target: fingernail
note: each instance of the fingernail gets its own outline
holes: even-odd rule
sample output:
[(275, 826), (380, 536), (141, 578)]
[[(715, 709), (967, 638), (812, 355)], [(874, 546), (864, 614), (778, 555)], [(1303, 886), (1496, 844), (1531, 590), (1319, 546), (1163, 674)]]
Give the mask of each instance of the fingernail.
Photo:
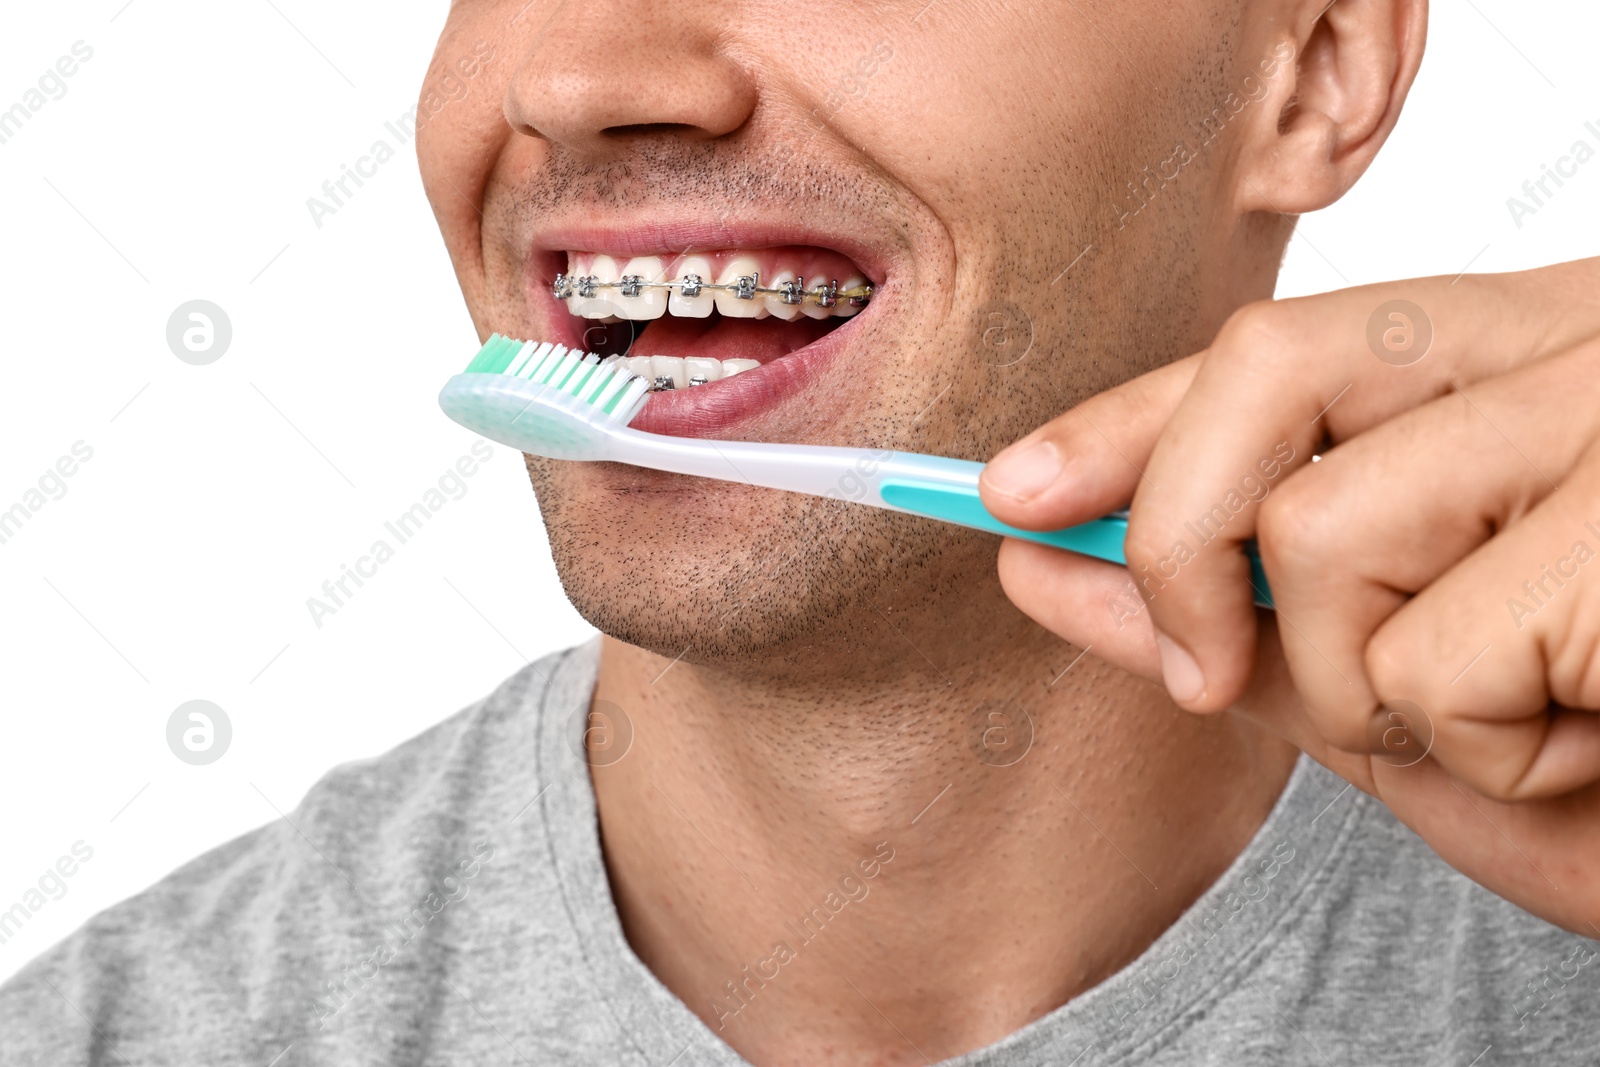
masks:
[(1205, 691), (1205, 681), (1198, 664), (1190, 653), (1164, 634), (1157, 632), (1156, 637), (1160, 655), (1163, 679), (1173, 700), (1181, 704), (1190, 702), (1202, 696)]
[(1059, 478), (1063, 469), (1062, 459), (1056, 446), (1050, 440), (1039, 440), (1005, 450), (987, 465), (982, 474), (983, 480), (991, 490), (1020, 501), (1029, 500), (1041, 493)]

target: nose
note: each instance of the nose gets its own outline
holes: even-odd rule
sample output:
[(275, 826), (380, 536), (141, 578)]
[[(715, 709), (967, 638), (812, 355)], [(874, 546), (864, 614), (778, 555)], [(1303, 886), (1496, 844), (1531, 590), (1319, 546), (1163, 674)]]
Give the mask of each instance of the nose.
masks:
[(578, 154), (603, 156), (631, 133), (669, 133), (695, 140), (715, 139), (741, 127), (754, 109), (757, 95), (754, 80), (695, 23), (696, 12), (714, 9), (712, 2), (690, 4), (657, 0), (582, 0), (561, 5), (514, 69), (505, 104), (506, 116), (513, 130), (563, 145)]

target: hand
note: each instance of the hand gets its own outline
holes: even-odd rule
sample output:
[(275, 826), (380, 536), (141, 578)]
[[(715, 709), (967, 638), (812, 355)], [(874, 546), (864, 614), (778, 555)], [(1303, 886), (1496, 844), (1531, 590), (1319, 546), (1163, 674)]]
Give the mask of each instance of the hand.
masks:
[[(1209, 349), (1092, 398), (1002, 452), (983, 474), (983, 502), (999, 519), (1025, 529), (1051, 529), (1087, 521), (1132, 502), (1125, 569), (1018, 540), (1004, 542), (998, 566), (1007, 596), (1039, 623), (1129, 672), (1165, 682), (1173, 701), (1193, 712), (1233, 711), (1265, 725), (1388, 806), (1455, 868), (1528, 910), (1586, 936), (1600, 935), (1600, 416), (1600, 258), (1516, 274), (1398, 282), (1245, 307), (1230, 319)], [(1256, 538), (1278, 611), (1254, 609), (1244, 542)]]

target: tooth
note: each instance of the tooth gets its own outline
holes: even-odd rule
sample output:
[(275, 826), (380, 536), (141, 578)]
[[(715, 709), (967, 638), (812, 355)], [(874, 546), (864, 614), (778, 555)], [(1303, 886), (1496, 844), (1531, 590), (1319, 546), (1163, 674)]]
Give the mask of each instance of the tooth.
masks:
[[(801, 315), (801, 304), (786, 304), (782, 294), (772, 294), (764, 297), (766, 308), (771, 315), (787, 321), (792, 321)], [(793, 271), (784, 270), (779, 272), (770, 280), (762, 279), (763, 286), (773, 288), (782, 288), (784, 283), (797, 281)]]
[[(566, 254), (566, 267), (558, 272), (558, 277), (562, 278), (563, 285), (571, 285), (573, 278), (578, 277), (578, 270), (579, 264), (578, 253), (571, 252)], [(566, 306), (571, 307), (571, 299), (569, 295), (566, 299)], [(554, 277), (551, 282), (554, 283)]]
[(650, 357), (653, 371), (652, 380), (666, 376), (672, 380), (674, 388), (682, 389), (687, 387), (687, 375), (685, 371), (685, 361), (683, 357), (657, 356)]
[[(837, 304), (833, 307), (825, 307), (816, 302), (814, 298), (808, 298), (800, 307), (801, 312), (808, 317), (815, 319), (825, 319), (833, 316), (837, 308)], [(819, 285), (825, 287), (831, 284), (838, 288), (835, 281), (824, 279), (811, 279), (807, 287), (810, 292), (817, 289)]]
[[(617, 302), (623, 317), (634, 320), (650, 320), (658, 318), (667, 313), (666, 291), (656, 288), (642, 286), (637, 296), (627, 296), (618, 291)], [(637, 277), (644, 283), (664, 281), (665, 277), (665, 265), (660, 257), (648, 256), (631, 258), (620, 272), (620, 277)]]
[(565, 284), (571, 294), (562, 301), (572, 315), (577, 315), (576, 306), (578, 302), (576, 279), (586, 273), (586, 264), (583, 257), (578, 253), (570, 251), (567, 254), (567, 264), (565, 272)]
[[(849, 298), (840, 295), (833, 314), (843, 317), (850, 317), (858, 313), (863, 308), (851, 305)], [(839, 287), (841, 292), (848, 289), (854, 289), (866, 286), (867, 282), (860, 274), (852, 273)]]
[(694, 385), (697, 378), (702, 379), (704, 384), (718, 380), (722, 375), (722, 361), (713, 358), (693, 357), (686, 357), (684, 361), (685, 374), (689, 384)]
[[(725, 317), (738, 318), (766, 318), (770, 313), (765, 305), (765, 300), (759, 294), (752, 300), (739, 299), (732, 290), (718, 290), (714, 297), (716, 310)], [(748, 256), (738, 256), (727, 263), (717, 280), (718, 284), (733, 285), (742, 276), (757, 275), (761, 266), (755, 258)], [(758, 284), (765, 283), (758, 280)]]
[(724, 379), (745, 371), (755, 369), (761, 365), (758, 360), (746, 359), (730, 359), (721, 361), (721, 375)]
[[(668, 309), (673, 316), (702, 318), (709, 317), (715, 306), (713, 291), (703, 290), (695, 297), (684, 297), (679, 289), (675, 288), (667, 303)], [(715, 282), (714, 268), (710, 259), (702, 256), (687, 256), (678, 265), (675, 280), (681, 281), (691, 274), (697, 276), (703, 285)]]
[(629, 373), (653, 383), (654, 371), (651, 357), (643, 356), (626, 357)]
[[(574, 297), (574, 311), (585, 318), (600, 319), (621, 314), (622, 309), (618, 302), (615, 289), (597, 289), (591, 298)], [(594, 278), (597, 284), (617, 281), (620, 273), (615, 260), (605, 255), (597, 255), (584, 273)]]

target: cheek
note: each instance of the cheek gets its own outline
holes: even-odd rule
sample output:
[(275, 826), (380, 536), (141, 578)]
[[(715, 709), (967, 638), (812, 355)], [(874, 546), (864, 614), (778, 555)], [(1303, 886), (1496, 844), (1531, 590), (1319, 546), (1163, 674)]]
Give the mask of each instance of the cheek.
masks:
[[(424, 187), (458, 271), (463, 270), (465, 254), (477, 247), (482, 220), (478, 212), (497, 160), (513, 134), (504, 115), (503, 102), (516, 52), (506, 28), (506, 19), (496, 19), (497, 5), (457, 4), (452, 10), (419, 87), (419, 98), (444, 104), (432, 113), (420, 103), (417, 114), (423, 119), (416, 133), (416, 150)], [(454, 99), (443, 94), (442, 85), (464, 82), (456, 67), (464, 59), (474, 59), (479, 40), (494, 46), (490, 59), (477, 58), (476, 74), (465, 82), (468, 91)]]

